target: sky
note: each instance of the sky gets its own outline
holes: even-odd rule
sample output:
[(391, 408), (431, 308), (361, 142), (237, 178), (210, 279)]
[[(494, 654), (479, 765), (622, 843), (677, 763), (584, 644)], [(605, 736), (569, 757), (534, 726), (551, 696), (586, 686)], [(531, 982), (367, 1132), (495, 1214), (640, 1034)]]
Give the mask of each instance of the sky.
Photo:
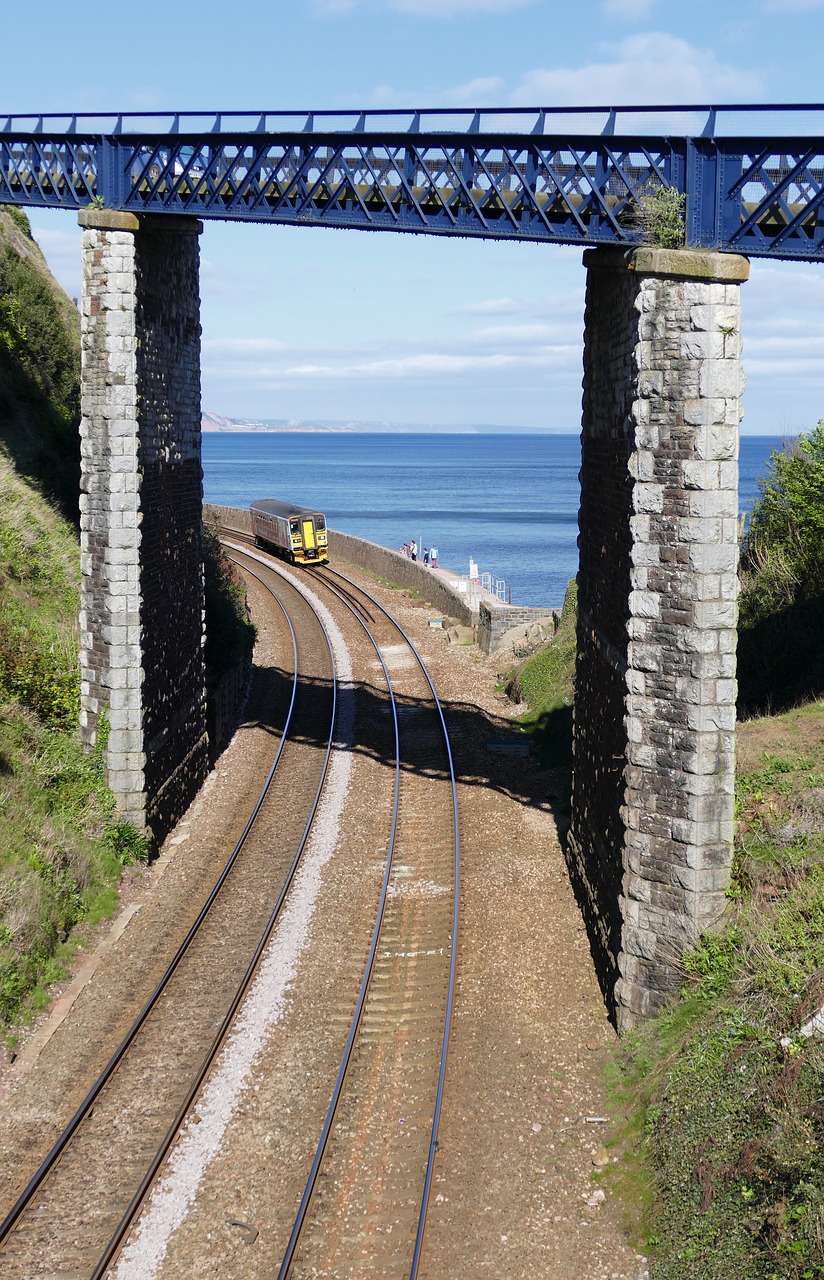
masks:
[[(209, 111), (593, 105), (814, 101), (820, 85), (824, 0), (751, 0), (745, 9), (697, 0), (687, 5), (655, 0), (592, 0), (586, 5), (537, 0), (286, 0), (269, 4), (168, 0), (79, 9), (60, 0), (42, 0), (38, 5), (13, 5), (3, 17), (4, 56), (0, 114), (63, 111)], [(381, 421), (461, 427), (475, 423), (576, 432), (580, 428), (584, 272), (580, 248), (427, 236), (207, 222), (201, 241), (203, 410), (234, 418)], [(793, 436), (824, 418), (824, 265), (755, 261), (743, 291), (745, 391), (744, 432)], [(79, 229), (69, 212), (30, 210), (32, 228), (53, 270), (71, 297), (80, 294)]]

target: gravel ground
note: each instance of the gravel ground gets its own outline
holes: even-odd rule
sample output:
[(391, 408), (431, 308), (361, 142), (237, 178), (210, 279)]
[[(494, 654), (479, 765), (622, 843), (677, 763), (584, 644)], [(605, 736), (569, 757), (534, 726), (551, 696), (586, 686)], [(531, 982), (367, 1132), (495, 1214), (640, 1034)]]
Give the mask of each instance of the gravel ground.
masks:
[[(612, 1126), (587, 1122), (587, 1117), (609, 1117), (600, 1075), (614, 1036), (605, 1015), (584, 932), (567, 877), (549, 800), (552, 778), (529, 761), (507, 759), (485, 749), (486, 739), (507, 734), (510, 709), (495, 695), (496, 667), (473, 647), (448, 646), (444, 633), (428, 627), (434, 611), (403, 593), (369, 586), (399, 620), (424, 656), (444, 706), (459, 774), (462, 857), (462, 910), (458, 946), (458, 983), (436, 1174), (421, 1275), (427, 1280), (473, 1280), (492, 1275), (540, 1280), (641, 1280), (646, 1262), (627, 1244), (620, 1207), (607, 1186), (605, 1198), (592, 1175), (611, 1156), (604, 1148)], [(255, 770), (257, 724), (248, 719), (154, 868), (129, 877), (127, 903), (141, 907), (70, 1010), (52, 1010), (64, 1022), (34, 1060), (50, 1024), (41, 1020), (30, 1050), (0, 1072), (5, 1118), (0, 1126), (0, 1154), (7, 1172), (0, 1184), (0, 1210), (50, 1141), (157, 968), (158, 937), (179, 935), (194, 887), (210, 874), (215, 832), (233, 826), (234, 797), (251, 789), (247, 776)], [(276, 1165), (286, 1155), (283, 1080), (286, 1048), (255, 1087), (224, 1143), (227, 1160), (208, 1177), (209, 1205), (195, 1205), (189, 1243), (194, 1247), (199, 1215), (213, 1255), (196, 1266), (184, 1227), (175, 1265), (163, 1275), (253, 1275), (248, 1236), (265, 1227), (267, 1195), (261, 1192), (260, 1143), (271, 1146)], [(375, 762), (357, 761), (346, 805), (345, 823), (351, 831), (369, 831), (374, 794), (367, 780)], [(348, 871), (322, 892), (315, 917), (352, 894)], [(263, 629), (259, 653), (277, 665), (276, 640)], [(329, 937), (330, 964), (342, 949)], [(318, 983), (309, 973), (295, 982)], [(26, 1158), (10, 1162), (22, 1146)]]

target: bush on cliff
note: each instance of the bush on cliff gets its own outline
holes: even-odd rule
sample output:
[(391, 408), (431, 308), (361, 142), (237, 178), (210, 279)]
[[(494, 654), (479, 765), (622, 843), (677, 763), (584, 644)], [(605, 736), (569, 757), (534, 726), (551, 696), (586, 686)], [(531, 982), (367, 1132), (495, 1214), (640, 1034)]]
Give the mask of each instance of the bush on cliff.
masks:
[(80, 327), (78, 310), (52, 277), (37, 243), (33, 240), (26, 214), (19, 208), (0, 206), (0, 440), (19, 473), (32, 481), (57, 503), (63, 513), (75, 522), (78, 514), (80, 459), (78, 428), (80, 413)]
[(754, 508), (742, 549), (739, 639), (739, 713), (745, 716), (783, 708), (824, 693), (824, 646), (820, 643), (824, 624), (824, 421), (772, 456)]

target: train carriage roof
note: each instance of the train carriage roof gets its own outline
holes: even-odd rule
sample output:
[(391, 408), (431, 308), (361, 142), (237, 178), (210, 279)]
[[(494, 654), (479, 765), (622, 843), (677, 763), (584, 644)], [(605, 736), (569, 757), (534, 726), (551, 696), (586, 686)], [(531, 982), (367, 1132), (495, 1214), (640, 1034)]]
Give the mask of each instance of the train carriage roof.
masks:
[(287, 518), (292, 516), (313, 515), (323, 514), (315, 510), (272, 499), (263, 499), (253, 502), (250, 506), (250, 511)]

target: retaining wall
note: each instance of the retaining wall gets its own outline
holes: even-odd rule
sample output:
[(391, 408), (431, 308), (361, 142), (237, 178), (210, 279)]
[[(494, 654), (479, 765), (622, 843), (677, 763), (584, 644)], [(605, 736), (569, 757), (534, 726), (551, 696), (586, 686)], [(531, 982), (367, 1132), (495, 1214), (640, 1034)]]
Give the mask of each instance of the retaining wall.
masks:
[(500, 645), (503, 637), (508, 631), (525, 624), (537, 621), (552, 621), (556, 629), (560, 616), (560, 610), (521, 606), (510, 606), (506, 608), (497, 608), (481, 601), (479, 607), (478, 636), (478, 644), (482, 651), (487, 655)]

